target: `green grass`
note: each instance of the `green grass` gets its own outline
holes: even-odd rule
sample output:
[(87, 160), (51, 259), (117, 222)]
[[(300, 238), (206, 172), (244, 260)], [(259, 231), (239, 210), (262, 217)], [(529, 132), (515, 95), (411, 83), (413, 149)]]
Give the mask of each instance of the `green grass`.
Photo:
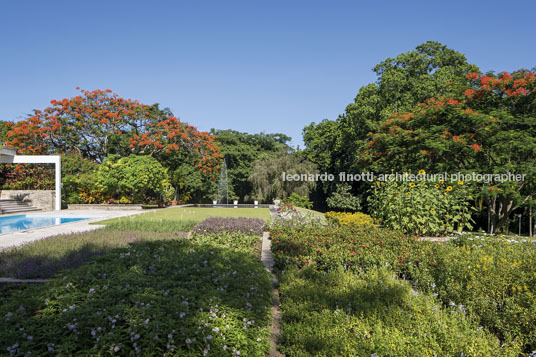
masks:
[(149, 232), (188, 232), (195, 226), (197, 222), (193, 220), (171, 220), (167, 219), (157, 220), (136, 220), (132, 218), (125, 219), (116, 221), (106, 225), (105, 230), (127, 230)]
[(198, 222), (210, 217), (232, 217), (236, 218), (240, 217), (251, 218), (259, 218), (268, 221), (270, 217), (269, 208), (209, 208), (187, 207), (178, 207), (176, 208), (169, 208), (137, 215), (95, 222), (94, 224), (104, 224), (106, 225), (119, 222), (154, 221), (158, 222), (165, 221), (193, 221)]

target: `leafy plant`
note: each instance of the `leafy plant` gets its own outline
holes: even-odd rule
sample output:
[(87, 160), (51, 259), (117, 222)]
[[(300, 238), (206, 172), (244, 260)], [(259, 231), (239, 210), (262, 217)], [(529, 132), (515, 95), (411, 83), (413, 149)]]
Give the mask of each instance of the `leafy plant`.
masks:
[(136, 244), (112, 251), (75, 270), (60, 275), (43, 285), (0, 297), (0, 350), (15, 355), (75, 355), (135, 354), (148, 355), (229, 355), (265, 356), (268, 351), (271, 293), (269, 275), (255, 255), (222, 248), (209, 243), (196, 243), (180, 240)]
[(336, 226), (329, 226), (325, 227), (306, 225), (280, 225), (272, 228), (271, 232), (272, 242), (272, 249), (274, 253), (276, 266), (280, 269), (285, 269), (292, 265), (301, 268), (307, 266), (313, 266), (318, 270), (329, 271), (342, 268), (356, 272), (362, 272), (377, 266), (390, 266), (392, 270), (401, 276), (407, 277), (409, 273), (422, 259), (422, 251), (426, 243), (419, 241), (414, 237), (408, 236), (398, 232), (370, 227)]
[(408, 283), (394, 278), (388, 270), (376, 268), (371, 270), (365, 275), (357, 275), (339, 268), (326, 273), (310, 267), (300, 270), (290, 267), (281, 276), (280, 289), (282, 313), (282, 342), (281, 351), (288, 356), (382, 356), (505, 356), (518, 357), (520, 346), (501, 345), (494, 335), (485, 329), (480, 329), (470, 316), (456, 306), (444, 309), (438, 301), (429, 295), (424, 295), (413, 291)]
[(313, 175), (317, 173), (316, 166), (296, 153), (290, 152), (286, 149), (282, 149), (277, 153), (266, 153), (260, 156), (254, 163), (252, 172), (249, 179), (253, 186), (254, 196), (264, 201), (270, 201), (290, 196), (293, 192), (306, 197), (315, 185), (315, 181), (289, 180), (283, 179), (282, 172), (290, 175), (299, 174)]
[(155, 159), (149, 156), (139, 156), (133, 155), (121, 158), (115, 155), (110, 155), (99, 167), (97, 173), (97, 185), (108, 198), (117, 199), (124, 197), (132, 202), (141, 203), (151, 199), (154, 201), (167, 201), (171, 199), (174, 192), (170, 185), (167, 170)]
[(307, 196), (302, 196), (294, 192), (290, 194), (290, 195), (285, 201), (295, 207), (301, 207), (309, 209), (312, 208), (312, 203)]
[(336, 191), (332, 193), (330, 197), (328, 197), (326, 201), (329, 208), (334, 209), (345, 211), (356, 211), (361, 209), (361, 200), (359, 197), (352, 195), (351, 190), (351, 185), (345, 183), (337, 184)]
[(370, 199), (370, 205), (372, 216), (380, 221), (386, 227), (404, 232), (408, 234), (423, 235), (444, 235), (455, 230), (472, 229), (472, 221), (471, 212), (475, 210), (470, 203), (473, 198), (472, 187), (468, 184), (461, 181), (454, 184), (450, 184), (440, 181), (436, 183), (421, 181), (414, 182), (403, 181), (399, 182), (377, 182), (373, 189), (373, 194)]
[(437, 295), (445, 305), (454, 304), (462, 306), (478, 318), (479, 323), (495, 334), (503, 341), (515, 341), (522, 346), (524, 351), (536, 351), (536, 337), (533, 330), (536, 325), (536, 249), (533, 243), (510, 241), (496, 237), (473, 235), (467, 238), (456, 239), (448, 244), (440, 244), (430, 245), (427, 253), (423, 255), (421, 265), (412, 274), (420, 290)]

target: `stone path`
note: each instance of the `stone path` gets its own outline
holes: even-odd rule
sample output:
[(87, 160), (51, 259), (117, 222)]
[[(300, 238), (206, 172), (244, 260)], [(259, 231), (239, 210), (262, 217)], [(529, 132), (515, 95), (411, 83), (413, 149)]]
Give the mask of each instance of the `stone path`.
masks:
[(272, 293), (273, 297), (271, 310), (272, 316), (272, 321), (270, 327), (271, 336), (270, 341), (270, 349), (269, 356), (279, 357), (284, 355), (279, 352), (277, 347), (280, 336), (281, 320), (280, 301), (277, 278), (272, 273), (273, 271), (274, 263), (271, 250), (271, 241), (269, 236), (269, 232), (264, 232), (263, 235), (262, 241), (261, 260), (267, 271), (272, 274), (271, 278), (273, 288)]

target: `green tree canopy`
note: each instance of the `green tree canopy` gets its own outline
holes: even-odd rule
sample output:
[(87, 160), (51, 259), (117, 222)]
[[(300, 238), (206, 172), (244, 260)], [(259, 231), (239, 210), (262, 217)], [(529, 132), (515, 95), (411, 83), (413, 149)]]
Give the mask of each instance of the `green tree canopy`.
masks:
[(456, 86), (452, 98), (445, 97), (431, 98), (405, 113), (395, 114), (383, 121), (369, 136), (360, 159), (362, 164), (377, 172), (412, 171), (423, 169), (436, 172), (498, 174), (514, 173), (527, 175), (522, 182), (513, 181), (484, 183), (480, 196), (486, 199), (490, 214), (489, 230), (493, 232), (504, 226), (515, 209), (530, 202), (535, 194), (536, 168), (536, 80), (534, 72), (522, 70), (518, 72), (483, 75), (475, 72), (467, 73), (464, 85)]
[(288, 150), (289, 148), (287, 144), (292, 138), (280, 133), (270, 134), (261, 133), (257, 134), (251, 134), (240, 132), (233, 130), (218, 130), (212, 129), (210, 133), (216, 137), (216, 143), (221, 150), (220, 153), (224, 156), (227, 168), (230, 190), (232, 196), (237, 196), (240, 200), (245, 201), (251, 200), (253, 189), (252, 183), (248, 179), (253, 171), (254, 163), (261, 155), (279, 152), (281, 150)]
[[(460, 85), (465, 82), (465, 73), (479, 71), (476, 66), (468, 63), (464, 55), (436, 42), (430, 41), (419, 45), (416, 49), (385, 60), (373, 68), (377, 76), (377, 81), (360, 88), (354, 101), (346, 107), (345, 113), (333, 121), (325, 120), (318, 124), (313, 123), (304, 128), (303, 136), (305, 145), (304, 155), (318, 166), (319, 170), (335, 174), (339, 172), (355, 173), (368, 169), (359, 158), (367, 148), (365, 147), (369, 132), (373, 131), (385, 120), (395, 113), (408, 111), (431, 97), (452, 96), (456, 93)], [(324, 185), (324, 198), (336, 189), (333, 184)]]
[(120, 157), (116, 155), (110, 155), (99, 167), (97, 174), (97, 186), (101, 189), (105, 196), (118, 200), (126, 198), (132, 202), (143, 203), (149, 200), (157, 201), (161, 202), (173, 194), (166, 169), (155, 159), (149, 156), (145, 156), (131, 155), (127, 157)]
[(283, 199), (295, 193), (301, 196), (308, 196), (311, 189), (315, 187), (315, 181), (289, 181), (283, 179), (283, 173), (294, 175), (306, 174), (306, 175), (318, 173), (316, 166), (296, 153), (293, 153), (285, 150), (275, 154), (264, 154), (254, 163), (253, 171), (249, 178), (253, 185), (254, 191), (254, 197), (265, 202), (269, 202), (275, 199)]

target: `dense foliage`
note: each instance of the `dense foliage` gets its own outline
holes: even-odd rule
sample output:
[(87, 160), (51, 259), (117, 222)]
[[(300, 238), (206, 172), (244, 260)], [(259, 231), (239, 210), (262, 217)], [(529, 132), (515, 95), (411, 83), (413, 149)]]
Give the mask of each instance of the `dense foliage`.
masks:
[[(2, 122), (1, 137), (10, 146), (25, 154), (53, 154), (74, 155), (100, 164), (111, 155), (126, 157), (130, 155), (151, 156), (158, 160), (171, 174), (170, 183), (176, 188), (173, 198), (187, 200), (193, 197), (200, 201), (210, 195), (212, 187), (211, 183), (216, 179), (222, 157), (212, 135), (197, 130), (194, 126), (181, 122), (167, 109), (160, 109), (158, 105), (146, 105), (130, 99), (124, 99), (108, 90), (97, 90), (91, 91), (81, 90), (81, 95), (60, 100), (52, 100), (50, 106), (42, 110), (36, 110), (24, 120), (13, 122)], [(64, 197), (64, 203), (89, 202), (103, 202), (97, 192), (88, 192), (86, 182), (79, 182), (70, 176), (67, 180), (68, 191)], [(35, 170), (20, 167), (10, 170), (2, 169), (6, 176), (13, 176), (15, 181), (26, 182), (23, 187), (36, 188), (27, 177), (36, 176)], [(183, 177), (191, 177), (195, 180), (184, 181)]]
[(372, 217), (364, 213), (360, 212), (349, 213), (345, 212), (337, 212), (329, 211), (331, 212), (326, 212), (325, 217), (329, 223), (343, 226), (364, 227), (370, 227), (374, 226), (374, 221)]
[(285, 151), (281, 151), (276, 155), (265, 154), (255, 161), (253, 170), (249, 178), (253, 185), (254, 191), (254, 197), (265, 202), (270, 202), (275, 199), (285, 199), (293, 193), (303, 196), (308, 196), (311, 189), (315, 187), (316, 181), (312, 180), (288, 180), (282, 175), (314, 175), (318, 173), (315, 165), (294, 152)]
[[(534, 263), (536, 248), (533, 243), (518, 243), (497, 238), (463, 238), (448, 244), (426, 242), (384, 229), (366, 229), (347, 226), (310, 227), (306, 225), (282, 226), (272, 228), (272, 247), (277, 268), (282, 278), (283, 336), (283, 350), (293, 356), (320, 350), (323, 355), (346, 354), (348, 349), (354, 353), (360, 352), (402, 355), (418, 355), (427, 349), (431, 355), (479, 355), (515, 356), (535, 350), (534, 319), (536, 308), (536, 269)], [(393, 292), (409, 289), (406, 284), (393, 278), (411, 279), (414, 289), (411, 304), (403, 293), (398, 301), (409, 310), (399, 315), (396, 306), (388, 302)], [(442, 316), (454, 316), (460, 324), (443, 331), (433, 326), (439, 319), (443, 324), (448, 323)], [(409, 335), (398, 332), (413, 328), (420, 337), (410, 345), (413, 350), (404, 350)], [(483, 337), (488, 347), (470, 347), (461, 342), (475, 340)], [(421, 337), (418, 326), (426, 326)], [(356, 329), (365, 328), (367, 332), (357, 333)], [(348, 289), (355, 284), (364, 288)], [(452, 341), (445, 344), (430, 341)], [(501, 347), (495, 345), (498, 337)], [(369, 308), (376, 312), (368, 315)], [(466, 347), (459, 347), (458, 342)]]
[(124, 99), (108, 90), (97, 90), (91, 91), (81, 90), (81, 95), (69, 99), (51, 100), (51, 106), (41, 110), (37, 110), (25, 120), (9, 123), (10, 129), (6, 134), (9, 145), (18, 149), (22, 152), (35, 154), (52, 152), (67, 153), (74, 152), (92, 160), (103, 161), (110, 153), (125, 156), (132, 154), (156, 155), (161, 152), (168, 152), (186, 149), (197, 152), (199, 163), (206, 170), (214, 168), (219, 162), (218, 148), (214, 144), (213, 136), (198, 131), (192, 126), (182, 123), (167, 110), (160, 110), (157, 105), (150, 106), (128, 99)]
[(11, 190), (53, 190), (55, 185), (54, 176), (54, 169), (52, 165), (19, 164), (0, 164), (0, 189)]
[(272, 250), (275, 254), (275, 262), (278, 268), (283, 269), (290, 264), (299, 267), (312, 265), (321, 270), (333, 270), (341, 267), (357, 272), (376, 266), (390, 265), (393, 270), (401, 275), (409, 272), (409, 267), (419, 261), (422, 244), (415, 238), (407, 236), (397, 232), (367, 227), (355, 227), (348, 225), (342, 226), (329, 226), (322, 229), (315, 227), (302, 227), (298, 226), (284, 227), (275, 227), (271, 229), (272, 245)]
[(429, 296), (419, 294), (412, 290), (408, 283), (394, 278), (389, 272), (375, 269), (366, 275), (358, 275), (339, 269), (326, 273), (309, 268), (299, 271), (291, 268), (282, 275), (280, 291), (282, 298), (281, 308), (283, 312), (282, 343), (281, 350), (288, 356), (302, 356), (306, 355), (327, 356), (477, 356), (485, 357), (492, 356), (518, 356), (514, 348), (500, 345), (494, 335), (484, 330), (479, 330), (478, 325), (469, 318), (457, 307), (443, 309), (437, 301)]
[(459, 85), (451, 97), (431, 98), (407, 112), (394, 114), (372, 130), (359, 160), (379, 172), (424, 168), (439, 172), (443, 171), (488, 174), (502, 174), (513, 173), (526, 175), (522, 181), (481, 180), (480, 197), (484, 198), (490, 212), (490, 232), (502, 229), (514, 210), (530, 202), (535, 191), (534, 183), (536, 178), (536, 144), (534, 140), (536, 133), (536, 80), (534, 72), (520, 71), (511, 74), (505, 72), (495, 75), (467, 74), (464, 85)]
[(149, 156), (143, 156), (131, 155), (127, 157), (119, 157), (116, 155), (111, 155), (100, 165), (97, 171), (97, 188), (101, 190), (104, 199), (109, 200), (111, 199), (120, 203), (135, 203), (155, 201), (158, 202), (166, 202), (171, 198), (174, 192), (169, 182), (167, 171), (157, 160)]
[(412, 274), (421, 290), (438, 296), (445, 306), (455, 304), (462, 306), (477, 317), (480, 325), (485, 326), (503, 341), (515, 341), (527, 351), (536, 351), (536, 337), (535, 333), (536, 321), (536, 249), (533, 243), (513, 241), (484, 236), (462, 237), (452, 243), (444, 245), (438, 244), (430, 246), (419, 268)]
[(409, 234), (420, 235), (445, 235), (453, 231), (460, 231), (472, 228), (471, 214), (473, 209), (470, 203), (474, 189), (472, 186), (462, 181), (455, 183), (446, 182), (442, 180), (435, 183), (422, 180), (425, 174), (423, 170), (422, 175), (418, 175), (419, 180), (414, 182), (410, 181), (392, 182), (378, 182), (374, 187), (374, 192), (370, 200), (370, 207), (372, 216), (378, 219), (380, 223), (386, 227)]
[(312, 203), (309, 199), (308, 197), (299, 195), (297, 193), (293, 192), (284, 201), (295, 207), (300, 207), (308, 209), (312, 208)]
[[(488, 223), (484, 228), (493, 233), (505, 229), (513, 213), (524, 207), (534, 206), (536, 171), (535, 143), (533, 139), (536, 135), (536, 77), (533, 71), (522, 69), (517, 71), (481, 74), (477, 67), (468, 63), (463, 55), (435, 42), (426, 42), (412, 51), (387, 59), (374, 68), (378, 78), (377, 82), (361, 88), (354, 101), (337, 120), (311, 124), (304, 128), (305, 156), (318, 166), (319, 170), (331, 173), (372, 171), (377, 173), (415, 171), (422, 169), (432, 172), (502, 174), (509, 172), (526, 175), (523, 182), (493, 182), (481, 180), (471, 203), (475, 203), (483, 210), (487, 209)], [(323, 200), (336, 190), (335, 182), (325, 182), (315, 196)], [(356, 183), (352, 191), (365, 196), (369, 195), (367, 184)]]
[(254, 198), (253, 185), (248, 179), (253, 172), (254, 162), (262, 155), (273, 155), (278, 153), (282, 150), (289, 150), (288, 143), (291, 138), (283, 134), (264, 134), (266, 133), (252, 134), (244, 133), (233, 130), (218, 130), (212, 129), (210, 133), (216, 137), (215, 142), (221, 149), (221, 153), (225, 159), (228, 174), (229, 186), (229, 196), (236, 196), (240, 201), (245, 202), (250, 201)]
[(326, 202), (328, 207), (332, 209), (341, 210), (345, 212), (348, 211), (356, 211), (361, 209), (361, 200), (358, 196), (354, 196), (351, 192), (352, 186), (346, 183), (341, 183), (336, 186), (336, 190), (327, 198)]
[[(377, 76), (377, 81), (360, 88), (353, 102), (346, 107), (345, 112), (333, 121), (325, 120), (317, 124), (312, 123), (304, 128), (303, 137), (306, 146), (304, 153), (307, 158), (318, 166), (319, 171), (337, 175), (341, 172), (358, 173), (368, 168), (358, 159), (364, 150), (369, 132), (373, 131), (383, 121), (389, 119), (390, 114), (412, 110), (415, 106), (431, 97), (449, 96), (456, 91), (456, 84), (465, 81), (464, 76), (469, 72), (475, 72), (479, 69), (474, 65), (467, 63), (465, 56), (437, 42), (429, 41), (420, 45), (413, 51), (403, 53), (394, 58), (388, 58), (373, 68)], [(320, 199), (325, 200), (335, 189), (335, 182), (323, 182), (323, 189), (319, 194)], [(358, 192), (363, 193), (367, 187), (360, 187)], [(444, 85), (449, 82), (453, 85)]]

